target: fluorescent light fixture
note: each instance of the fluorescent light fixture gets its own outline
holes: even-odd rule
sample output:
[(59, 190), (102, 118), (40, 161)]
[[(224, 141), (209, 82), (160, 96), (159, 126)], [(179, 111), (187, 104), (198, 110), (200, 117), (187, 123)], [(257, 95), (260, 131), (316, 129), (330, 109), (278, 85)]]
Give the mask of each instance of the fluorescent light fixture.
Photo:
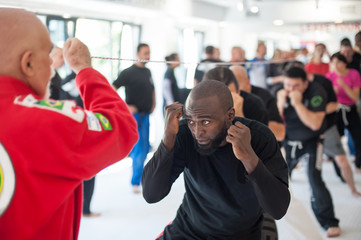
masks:
[(284, 23), (284, 21), (280, 19), (277, 19), (273, 21), (273, 24), (276, 26), (282, 26)]
[(335, 22), (333, 23), (338, 24), (343, 23), (343, 20), (341, 19), (337, 19), (333, 21)]
[(71, 15), (67, 13), (66, 13), (61, 16), (66, 19), (72, 18), (71, 17)]
[(258, 6), (253, 6), (250, 8), (250, 12), (254, 13), (255, 14), (259, 12), (259, 10)]
[(244, 10), (244, 6), (242, 2), (238, 2), (237, 5), (237, 7), (238, 11), (242, 12)]

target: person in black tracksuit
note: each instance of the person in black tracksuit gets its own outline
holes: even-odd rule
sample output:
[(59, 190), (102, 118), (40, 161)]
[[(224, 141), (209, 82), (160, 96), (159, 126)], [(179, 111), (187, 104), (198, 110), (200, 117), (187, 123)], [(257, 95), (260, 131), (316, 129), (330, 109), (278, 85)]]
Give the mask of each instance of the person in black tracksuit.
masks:
[[(163, 139), (154, 155), (144, 168), (142, 179), (144, 197), (147, 202), (152, 203), (158, 202), (168, 194), (174, 181), (183, 173), (186, 192), (182, 203), (173, 222), (166, 227), (162, 235), (157, 239), (234, 239), (261, 239), (263, 212), (265, 211), (277, 219), (283, 217), (287, 210), (290, 199), (288, 188), (288, 168), (274, 136), (266, 126), (256, 121), (243, 118), (236, 117), (231, 94), (224, 83), (213, 80), (203, 81), (193, 88), (186, 102), (185, 109), (181, 103), (175, 103), (166, 107), (165, 128)], [(179, 121), (184, 114), (187, 118)]]
[(291, 67), (285, 71), (284, 89), (277, 91), (277, 104), (280, 114), (284, 118), (286, 125), (286, 137), (283, 145), (286, 152), (286, 159), (288, 164), (290, 176), (292, 176), (292, 171), (296, 166), (299, 161), (303, 161), (304, 165), (307, 170), (307, 175), (311, 188), (311, 201), (312, 209), (319, 223), (327, 232), (327, 236), (338, 236), (341, 230), (338, 226), (339, 220), (335, 217), (333, 205), (331, 196), (327, 188), (322, 179), (321, 173), (322, 161), (321, 154), (322, 152), (320, 135), (324, 132), (326, 125), (325, 121), (327, 97), (326, 93), (322, 87), (316, 83), (307, 81), (307, 76), (305, 70), (299, 67)]
[(133, 192), (137, 194), (141, 192), (140, 182), (145, 160), (150, 150), (149, 135), (150, 124), (149, 119), (150, 115), (155, 108), (156, 103), (155, 90), (151, 72), (146, 66), (147, 61), (150, 59), (150, 48), (148, 44), (140, 43), (137, 48), (137, 58), (146, 61), (139, 61), (128, 68), (124, 69), (113, 83), (113, 86), (116, 90), (121, 87), (125, 87), (125, 92), (126, 102), (129, 108), (137, 122), (139, 139), (129, 155), (132, 159), (132, 174), (131, 183), (133, 190)]

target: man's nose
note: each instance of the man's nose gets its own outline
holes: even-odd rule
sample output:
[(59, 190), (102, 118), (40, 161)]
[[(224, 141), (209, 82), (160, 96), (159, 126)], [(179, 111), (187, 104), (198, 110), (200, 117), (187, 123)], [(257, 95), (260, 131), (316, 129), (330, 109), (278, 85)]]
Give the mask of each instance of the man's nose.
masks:
[(202, 124), (197, 123), (196, 125), (195, 123), (194, 131), (194, 135), (195, 135), (197, 139), (203, 136), (204, 132), (204, 130), (202, 126), (200, 125)]

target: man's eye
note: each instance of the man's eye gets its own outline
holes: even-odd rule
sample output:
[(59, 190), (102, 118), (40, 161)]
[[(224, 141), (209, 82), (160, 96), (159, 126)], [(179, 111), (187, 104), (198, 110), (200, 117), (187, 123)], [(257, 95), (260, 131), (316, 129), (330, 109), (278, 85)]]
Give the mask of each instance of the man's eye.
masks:
[(209, 120), (204, 120), (202, 121), (203, 125), (207, 125), (211, 123), (210, 122)]

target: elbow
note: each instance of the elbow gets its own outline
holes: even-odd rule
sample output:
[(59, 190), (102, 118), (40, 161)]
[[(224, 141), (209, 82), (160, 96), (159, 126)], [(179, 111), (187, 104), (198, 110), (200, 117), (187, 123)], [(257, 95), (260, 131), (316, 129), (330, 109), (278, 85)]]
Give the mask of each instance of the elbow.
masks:
[[(124, 138), (124, 137), (120, 139), (121, 146), (120, 148), (124, 149), (124, 150), (127, 154), (128, 155), (131, 151), (137, 142), (139, 138), (138, 132), (133, 130), (134, 129), (129, 129), (128, 135)], [(120, 136), (122, 135), (120, 134), (119, 134)]]
[[(152, 204), (152, 203), (156, 203), (162, 200), (169, 192), (169, 190), (167, 193), (163, 194), (154, 194), (154, 189), (152, 190), (147, 188), (146, 185), (143, 185), (143, 191), (142, 193), (143, 197), (147, 203)], [(142, 182), (143, 184), (143, 181)]]
[(152, 203), (156, 203), (161, 200), (159, 199), (158, 199), (150, 194), (146, 191), (143, 191), (143, 197), (147, 203), (152, 204)]
[(324, 121), (324, 117), (319, 117), (321, 118), (317, 119), (317, 121), (313, 121), (313, 122), (309, 124), (309, 127), (312, 131), (316, 131), (320, 130), (323, 125)]
[(278, 210), (273, 213), (269, 213), (275, 220), (279, 220), (283, 217), (284, 217), (287, 212), (290, 203), (290, 199), (291, 200), (289, 191), (287, 189), (287, 193), (288, 192), (286, 197), (283, 197), (285, 198), (281, 200), (279, 206), (281, 207)]
[(285, 131), (278, 133), (276, 136), (277, 141), (282, 142), (285, 138)]
[(137, 123), (133, 117), (132, 116), (132, 121), (129, 125), (129, 142), (131, 146), (131, 150), (132, 149), (134, 145), (138, 142), (139, 138), (139, 135), (137, 127)]
[(310, 127), (311, 130), (313, 131), (317, 131), (321, 128), (322, 124), (323, 123), (319, 124), (312, 124)]

